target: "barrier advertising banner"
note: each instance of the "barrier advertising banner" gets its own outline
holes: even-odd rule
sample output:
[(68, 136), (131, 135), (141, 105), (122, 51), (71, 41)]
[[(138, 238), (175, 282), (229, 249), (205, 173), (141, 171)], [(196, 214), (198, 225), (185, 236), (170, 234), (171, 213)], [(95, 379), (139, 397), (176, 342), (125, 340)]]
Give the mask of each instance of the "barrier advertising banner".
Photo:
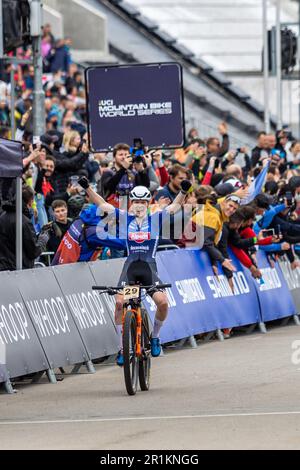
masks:
[[(119, 279), (120, 275), (122, 271), (125, 260), (125, 258), (115, 258), (117, 259), (90, 262), (89, 265), (90, 268), (95, 281), (94, 280), (94, 284), (100, 286), (117, 286)], [(112, 319), (114, 319), (115, 304), (115, 297), (107, 294), (101, 294), (101, 299), (103, 299), (111, 316)]]
[(17, 284), (30, 317), (44, 350), (50, 364), (51, 368), (86, 362), (89, 358), (86, 350), (63, 295), (54, 275), (52, 268), (46, 268), (44, 269), (35, 269), (18, 272), (15, 274)]
[(274, 268), (271, 267), (264, 252), (258, 250), (257, 255), (258, 266), (262, 273), (264, 283), (260, 285), (255, 283), (259, 298), (262, 320), (265, 322), (282, 318), (295, 314), (296, 310), (293, 299), (278, 263), (276, 263)]
[[(0, 353), (0, 363), (4, 363), (11, 378), (48, 369), (49, 367), (48, 362), (23, 300), (18, 289), (17, 277), (15, 272), (6, 272), (1, 274), (0, 291)], [(5, 356), (3, 359), (3, 352), (5, 350)]]
[(91, 151), (96, 152), (109, 149), (119, 142), (125, 142), (132, 144), (135, 138), (141, 138), (146, 146), (153, 147), (181, 147), (184, 142), (184, 123), (182, 77), (181, 64), (168, 62), (170, 63), (148, 64), (120, 65), (91, 67), (86, 69), (86, 82), (89, 140)]
[(287, 258), (283, 257), (279, 260), (279, 264), (286, 282), (291, 293), (293, 299), (296, 306), (296, 313), (300, 313), (300, 268), (293, 269), (292, 271), (290, 263)]
[(118, 341), (111, 314), (104, 301), (97, 291), (94, 291), (90, 288), (96, 283), (87, 263), (78, 263), (54, 267), (53, 271), (63, 293), (69, 308), (82, 338), (92, 359), (100, 358), (109, 355), (113, 354), (118, 351)]
[[(218, 279), (214, 274), (207, 254), (199, 250), (176, 250), (157, 253), (159, 277), (165, 282), (171, 282), (172, 288), (167, 291), (170, 309), (168, 319), (161, 331), (162, 342), (167, 342), (200, 333), (212, 331), (217, 329), (256, 323), (260, 320), (259, 307), (253, 283), (247, 280), (239, 263), (235, 261), (237, 271), (234, 275), (235, 294), (233, 294), (226, 279), (221, 270)], [(154, 316), (155, 308), (151, 299), (147, 298), (146, 306), (150, 316)]]
[(7, 373), (4, 365), (0, 363), (0, 383), (5, 382), (7, 379)]

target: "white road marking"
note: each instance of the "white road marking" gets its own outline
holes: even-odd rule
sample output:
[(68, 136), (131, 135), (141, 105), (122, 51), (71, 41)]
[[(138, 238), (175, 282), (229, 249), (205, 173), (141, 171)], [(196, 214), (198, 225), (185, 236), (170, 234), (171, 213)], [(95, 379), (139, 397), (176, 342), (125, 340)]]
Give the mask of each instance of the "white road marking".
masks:
[(97, 418), (75, 419), (40, 420), (26, 421), (0, 421), (0, 426), (15, 425), (23, 425), (46, 424), (90, 423), (105, 422), (139, 421), (170, 420), (198, 419), (221, 418), (253, 417), (268, 416), (300, 415), (300, 411), (285, 411), (279, 412), (273, 411), (275, 412), (234, 413), (194, 415), (161, 416), (133, 417), (107, 418)]

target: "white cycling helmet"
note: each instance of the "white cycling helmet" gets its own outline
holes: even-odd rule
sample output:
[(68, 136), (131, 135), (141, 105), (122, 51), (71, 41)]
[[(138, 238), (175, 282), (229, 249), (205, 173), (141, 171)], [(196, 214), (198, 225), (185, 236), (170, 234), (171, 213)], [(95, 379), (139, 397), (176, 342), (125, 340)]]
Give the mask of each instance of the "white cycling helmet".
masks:
[(137, 200), (141, 200), (150, 201), (152, 197), (150, 191), (144, 186), (135, 186), (130, 193), (129, 197), (131, 201)]

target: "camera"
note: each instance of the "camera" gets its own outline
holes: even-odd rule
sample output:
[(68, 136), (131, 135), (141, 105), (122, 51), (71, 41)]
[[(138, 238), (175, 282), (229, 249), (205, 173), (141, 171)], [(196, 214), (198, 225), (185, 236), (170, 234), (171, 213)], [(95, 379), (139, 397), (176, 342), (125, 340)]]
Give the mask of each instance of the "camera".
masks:
[(144, 162), (145, 146), (144, 148), (143, 142), (141, 138), (134, 138), (133, 141), (133, 145), (134, 146), (130, 147), (130, 152), (132, 156), (133, 163), (140, 163)]
[(287, 206), (288, 208), (292, 208), (295, 204), (295, 200), (291, 191), (286, 191), (285, 194), (281, 194), (281, 195), (278, 200), (278, 203), (284, 203), (285, 201), (287, 202)]
[(294, 200), (292, 192), (288, 191), (288, 193), (287, 191), (285, 197), (287, 201), (287, 205), (288, 207), (292, 207), (294, 203)]

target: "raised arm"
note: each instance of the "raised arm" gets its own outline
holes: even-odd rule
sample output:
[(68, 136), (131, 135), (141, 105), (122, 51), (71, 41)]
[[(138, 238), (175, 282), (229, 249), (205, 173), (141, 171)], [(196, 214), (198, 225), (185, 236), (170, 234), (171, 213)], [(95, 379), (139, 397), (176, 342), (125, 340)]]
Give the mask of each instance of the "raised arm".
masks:
[(191, 190), (192, 186), (191, 182), (188, 180), (183, 180), (181, 184), (181, 189), (180, 191), (174, 200), (170, 205), (165, 208), (165, 211), (169, 212), (174, 214), (179, 211), (183, 204), (186, 198), (187, 193)]
[(104, 211), (102, 212), (110, 213), (114, 212), (116, 208), (112, 205), (108, 203), (97, 193), (90, 187), (89, 182), (87, 178), (83, 176), (78, 181), (78, 182), (86, 192), (88, 195), (90, 199), (90, 201), (99, 207)]

